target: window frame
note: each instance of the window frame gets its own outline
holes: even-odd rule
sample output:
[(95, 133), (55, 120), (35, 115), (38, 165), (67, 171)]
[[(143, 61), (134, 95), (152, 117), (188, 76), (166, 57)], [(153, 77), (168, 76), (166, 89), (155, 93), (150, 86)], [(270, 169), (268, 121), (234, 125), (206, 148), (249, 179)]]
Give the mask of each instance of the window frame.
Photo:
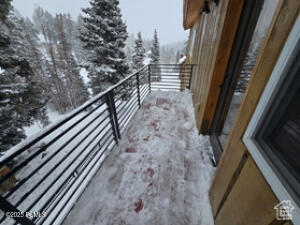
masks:
[[(300, 16), (299, 16), (292, 30), (274, 69), (269, 81), (262, 95), (255, 111), (243, 137), (243, 141), (245, 144), (260, 170), (271, 187), (274, 193), (280, 201), (287, 200), (291, 201), (295, 208), (292, 221), (296, 224), (300, 224), (300, 211), (299, 204), (300, 200), (299, 195), (295, 191), (291, 184), (295, 184), (287, 168), (277, 157), (277, 161), (275, 154), (270, 156), (270, 152), (272, 151), (261, 136), (259, 131), (266, 122), (266, 116), (270, 111), (271, 106), (274, 107), (274, 98), (278, 97), (279, 91), (283, 91), (280, 87), (291, 78), (288, 73), (300, 51)], [(278, 100), (276, 104), (280, 104)]]
[(216, 167), (218, 165), (224, 150), (220, 140), (220, 136), (224, 127), (226, 120), (229, 114), (230, 106), (234, 96), (235, 88), (237, 86), (241, 73), (242, 67), (248, 51), (259, 20), (264, 3), (265, 0), (256, 0), (252, 1), (245, 1), (242, 11), (238, 29), (236, 33), (235, 42), (232, 48), (232, 50), (226, 71), (223, 83), (220, 87), (221, 89), (218, 99), (218, 102), (214, 114), (212, 124), (207, 128), (213, 148), (214, 158), (214, 163)]

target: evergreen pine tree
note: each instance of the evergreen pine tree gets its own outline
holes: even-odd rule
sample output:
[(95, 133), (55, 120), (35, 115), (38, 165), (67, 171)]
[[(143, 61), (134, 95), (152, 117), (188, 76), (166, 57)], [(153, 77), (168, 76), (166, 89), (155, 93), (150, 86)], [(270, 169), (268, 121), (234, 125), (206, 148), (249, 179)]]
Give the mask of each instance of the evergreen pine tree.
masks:
[(152, 78), (156, 81), (160, 81), (161, 77), (161, 70), (159, 65), (160, 59), (160, 47), (159, 43), (157, 30), (155, 30), (154, 35), (154, 36), (151, 49), (151, 56), (152, 70), (154, 70), (155, 75), (156, 76)]
[(152, 63), (154, 64), (158, 64), (160, 61), (160, 47), (159, 43), (157, 30), (155, 30), (154, 35), (154, 37), (151, 49), (151, 55)]
[(176, 62), (174, 63), (178, 64), (180, 60), (181, 56), (180, 51), (177, 51), (176, 56)]
[(67, 91), (65, 87), (59, 67), (57, 57), (56, 44), (57, 46), (57, 37), (55, 24), (55, 20), (50, 13), (40, 7), (39, 7), (34, 10), (33, 18), (35, 25), (42, 35), (43, 43), (41, 47), (45, 49), (44, 53), (47, 58), (45, 62), (46, 71), (47, 77), (48, 90), (50, 95), (50, 102), (54, 109), (60, 113), (64, 113), (68, 111), (71, 107), (66, 92)]
[(17, 23), (13, 14), (8, 18), (8, 13), (11, 8), (10, 1), (8, 0), (2, 0), (0, 7), (0, 12), (5, 14), (0, 16), (0, 26), (1, 30), (0, 35), (0, 131), (0, 151), (5, 151), (18, 143), (25, 137), (24, 126), (30, 126), (35, 120), (40, 118), (41, 114), (45, 115), (45, 105), (46, 103), (42, 97), (41, 98), (42, 93), (33, 76), (33, 71), (26, 57), (26, 52), (23, 48), (27, 45), (24, 42), (24, 33), (18, 23)]
[(130, 70), (134, 69), (133, 68), (133, 60), (132, 58), (134, 53), (135, 43), (135, 36), (134, 34), (130, 34), (126, 41), (125, 53), (126, 55)]
[(81, 67), (85, 67), (86, 63), (88, 66), (87, 61), (88, 61), (87, 52), (83, 47), (83, 43), (81, 42), (79, 38), (80, 36), (80, 30), (83, 25), (83, 19), (81, 15), (80, 15), (77, 20), (75, 24), (74, 31), (74, 41), (73, 46), (75, 55), (78, 63)]
[(74, 57), (71, 42), (72, 41), (70, 35), (68, 38), (66, 32), (72, 30), (72, 25), (67, 23), (70, 18), (66, 15), (62, 14), (56, 15), (56, 23), (58, 38), (59, 43), (57, 48), (58, 54), (59, 65), (62, 73), (64, 74), (63, 78), (64, 84), (66, 88), (66, 92), (71, 106), (73, 109), (81, 105), (88, 100), (88, 93), (87, 89), (84, 85), (82, 78), (79, 73), (80, 69)]
[[(72, 53), (70, 36), (65, 34), (70, 31), (63, 25), (62, 27), (56, 16), (55, 19), (50, 13), (39, 7), (34, 12), (34, 16), (33, 16), (36, 26), (42, 34), (43, 43), (42, 47), (45, 49), (44, 53), (47, 58), (45, 62), (46, 68), (48, 91), (51, 97), (50, 102), (56, 111), (62, 114), (82, 104), (83, 99), (87, 99), (85, 94), (81, 97), (75, 100), (74, 94), (70, 95), (76, 89), (72, 89), (74, 80), (72, 78), (74, 66), (78, 69)], [(66, 25), (67, 16), (65, 16), (62, 21)], [(69, 64), (73, 61), (73, 67)], [(77, 89), (76, 92), (84, 89)], [(80, 79), (79, 75), (77, 79)]]
[(133, 63), (133, 69), (136, 71), (140, 69), (144, 66), (145, 54), (146, 52), (143, 43), (142, 35), (140, 31), (137, 35), (137, 39), (135, 40), (135, 44), (134, 53), (132, 57)]
[(12, 0), (3, 0), (1, 1), (0, 10), (0, 20), (2, 23), (6, 21), (6, 16), (7, 18), (8, 14), (12, 7), (11, 4)]
[[(25, 20), (25, 19), (19, 16), (17, 12), (13, 11), (9, 17), (9, 22), (12, 23), (10, 33), (11, 42), (11, 46), (15, 49), (15, 54), (23, 58), (28, 62), (31, 69), (30, 79), (26, 82), (30, 82), (29, 86), (32, 90), (33, 95), (31, 99), (33, 105), (35, 101), (39, 106), (43, 102), (44, 106), (49, 99), (45, 77), (45, 69), (43, 65), (43, 58), (41, 53), (38, 47), (38, 34), (33, 25), (29, 19)], [(45, 127), (49, 122), (46, 113), (46, 107), (42, 107), (39, 113), (35, 115), (35, 119), (39, 120)]]
[(20, 25), (25, 28), (24, 29), (24, 41), (26, 42), (27, 50), (26, 55), (26, 59), (29, 61), (34, 74), (34, 77), (38, 84), (39, 84), (43, 91), (43, 96), (48, 99), (50, 98), (49, 92), (50, 93), (48, 82), (48, 76), (47, 72), (46, 61), (47, 61), (45, 57), (42, 53), (40, 49), (41, 43), (40, 44), (39, 34), (38, 30), (37, 30), (32, 22), (27, 18), (27, 19), (23, 20), (25, 19), (20, 20)]
[(96, 94), (102, 91), (111, 85), (117, 83), (129, 73), (129, 68), (126, 61), (126, 57), (124, 52), (125, 42), (128, 36), (126, 26), (122, 20), (119, 4), (119, 0), (90, 0), (90, 8), (83, 9), (83, 24), (80, 37), (84, 48), (88, 54), (88, 62), (87, 67), (91, 81), (91, 87), (94, 94)]

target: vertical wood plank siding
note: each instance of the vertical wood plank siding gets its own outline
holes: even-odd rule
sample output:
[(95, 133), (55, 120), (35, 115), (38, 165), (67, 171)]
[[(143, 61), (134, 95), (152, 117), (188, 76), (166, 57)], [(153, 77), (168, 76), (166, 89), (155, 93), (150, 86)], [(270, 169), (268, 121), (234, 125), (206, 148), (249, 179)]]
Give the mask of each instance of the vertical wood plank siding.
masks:
[[(273, 224), (276, 215), (270, 214), (269, 208), (279, 202), (268, 184), (262, 181), (263, 177), (261, 173), (256, 167), (254, 162), (250, 156), (246, 161), (242, 161), (244, 155), (247, 151), (247, 147), (243, 144), (242, 139), (244, 133), (260, 99), (260, 97), (271, 75), (278, 58), (296, 19), (299, 14), (300, 4), (300, 0), (265, 0), (264, 6), (262, 14), (271, 19), (271, 23), (267, 26), (263, 22), (259, 23), (260, 29), (265, 30), (267, 34), (255, 68), (253, 71), (251, 80), (235, 126), (230, 136), (229, 142), (222, 156), (210, 193), (212, 206), (217, 225), (232, 224), (245, 224), (266, 225)], [(252, 215), (248, 208), (254, 209), (258, 206), (254, 203), (259, 195), (262, 199), (256, 204), (261, 205), (266, 204), (267, 208), (260, 208), (261, 212), (258, 212), (256, 220), (247, 220), (248, 216)], [(238, 216), (233, 218), (231, 210), (239, 209)], [(248, 176), (256, 177), (257, 181), (249, 182)], [(236, 170), (243, 171), (236, 177)], [(224, 219), (231, 222), (224, 223)], [(261, 219), (257, 218), (262, 214)], [(239, 199), (236, 199), (238, 194)], [(235, 205), (233, 206), (233, 200)]]
[(205, 121), (203, 121), (204, 109), (209, 93), (209, 89), (213, 73), (216, 63), (217, 54), (221, 40), (221, 36), (223, 28), (227, 10), (228, 4), (231, 0), (224, 0), (217, 6), (213, 3), (210, 4), (211, 12), (207, 14), (203, 13), (200, 18), (199, 22), (194, 25), (193, 32), (196, 32), (194, 44), (193, 54), (190, 56), (190, 60), (192, 63), (197, 65), (194, 70), (191, 89), (193, 94), (193, 100), (195, 108), (195, 114), (197, 118), (197, 123), (198, 129), (204, 126), (205, 128)]
[(229, 3), (227, 12), (221, 35), (219, 47), (217, 50), (215, 66), (212, 69), (212, 79), (208, 87), (207, 86), (209, 95), (208, 95), (204, 102), (205, 105), (202, 106), (203, 110), (203, 116), (199, 114), (199, 119), (205, 121), (204, 126), (200, 127), (202, 133), (210, 133), (209, 130), (211, 128), (217, 107), (217, 106), (226, 74), (233, 46), (238, 28), (239, 23), (244, 4), (244, 0), (231, 0)]
[[(274, 208), (274, 204), (277, 200), (262, 175), (259, 176), (260, 172), (253, 159), (250, 157), (246, 162), (233, 189), (229, 194), (229, 195), (218, 215), (215, 222), (216, 225), (231, 225), (235, 224), (244, 225), (268, 225), (273, 222), (273, 221), (276, 216)], [(251, 188), (248, 187), (251, 185)], [(244, 191), (247, 190), (247, 193)]]

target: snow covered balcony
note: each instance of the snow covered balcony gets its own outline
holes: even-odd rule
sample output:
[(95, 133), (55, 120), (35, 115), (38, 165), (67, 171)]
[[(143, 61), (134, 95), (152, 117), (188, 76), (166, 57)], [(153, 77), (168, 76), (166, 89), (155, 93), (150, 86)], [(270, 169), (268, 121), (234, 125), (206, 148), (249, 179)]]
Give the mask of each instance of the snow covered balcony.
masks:
[[(207, 139), (199, 136), (195, 125), (194, 112), (190, 93), (186, 90), (190, 85), (192, 65), (149, 65), (109, 89), (95, 97), (57, 123), (52, 125), (41, 133), (29, 139), (10, 150), (0, 160), (1, 168), (7, 168), (6, 173), (0, 177), (0, 184), (7, 189), (1, 194), (0, 201), (1, 215), (0, 224), (100, 224), (107, 225), (126, 224), (131, 225), (148, 224), (213, 224), (208, 198), (208, 189), (214, 168), (210, 166), (209, 154), (210, 148)], [(13, 186), (7, 185), (11, 180), (15, 181)]]

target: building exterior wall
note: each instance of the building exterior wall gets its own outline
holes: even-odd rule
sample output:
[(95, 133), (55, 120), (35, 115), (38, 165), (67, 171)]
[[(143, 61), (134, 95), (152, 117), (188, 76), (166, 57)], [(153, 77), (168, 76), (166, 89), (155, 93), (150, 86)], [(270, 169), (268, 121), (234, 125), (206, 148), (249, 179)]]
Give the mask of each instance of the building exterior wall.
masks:
[[(208, 130), (213, 118), (214, 112), (218, 99), (218, 94), (224, 81), (224, 76), (233, 43), (239, 20), (239, 16), (241, 12), (244, 0), (223, 0), (217, 5), (213, 3), (210, 4), (210, 14), (202, 13), (200, 19), (196, 22), (191, 30), (190, 41), (189, 39), (190, 47), (189, 63), (190, 62), (196, 65), (193, 73), (191, 90), (192, 90), (198, 129), (199, 129), (201, 133), (206, 134), (209, 132)], [(214, 100), (213, 104), (211, 101), (212, 97)], [(215, 92), (215, 96), (210, 95)]]
[(184, 18), (183, 25), (185, 29), (191, 29), (196, 20), (198, 20), (199, 16), (199, 12), (202, 8), (204, 4), (204, 0), (185, 0), (184, 3)]
[(197, 22), (192, 29), (192, 33), (190, 42), (193, 47), (191, 53), (192, 53), (189, 57), (191, 62), (196, 65), (193, 75), (192, 80), (192, 84), (191, 88), (193, 95), (193, 99), (195, 107), (195, 112), (197, 120), (197, 125), (200, 130), (204, 126), (205, 128), (205, 120), (202, 119), (204, 114), (204, 107), (203, 107), (206, 103), (207, 97), (209, 93), (209, 89), (216, 62), (217, 57), (217, 53), (221, 38), (222, 30), (226, 14), (226, 10), (229, 2), (229, 0), (225, 0), (221, 1), (219, 5), (211, 4), (210, 13), (202, 13), (200, 18)]
[[(262, 14), (271, 20), (268, 25), (260, 21), (259, 27), (266, 32), (255, 68), (252, 72), (252, 77), (236, 123), (221, 159), (210, 193), (212, 206), (216, 225), (260, 225), (293, 224), (289, 222), (277, 221), (274, 208), (279, 202), (272, 189), (264, 177), (242, 140), (245, 132), (267, 83), (299, 13), (300, 1), (296, 0), (265, 0)], [(235, 34), (238, 24), (242, 5), (237, 5), (243, 1), (225, 0), (220, 2), (219, 6), (214, 5), (210, 14), (202, 14), (201, 18), (193, 26), (190, 37), (190, 49), (189, 62), (197, 65), (193, 73), (191, 90), (192, 90), (199, 132), (206, 133), (214, 115), (219, 93), (218, 85), (222, 85), (230, 56)]]
[[(233, 224), (255, 224), (259, 225), (278, 224), (282, 224), (282, 220), (277, 222), (273, 208), (278, 202), (277, 198), (268, 184), (252, 158), (242, 140), (244, 133), (260, 99), (261, 94), (265, 87), (276, 64), (278, 58), (294, 23), (299, 13), (300, 2), (295, 0), (281, 1), (265, 0), (265, 10), (261, 13), (267, 13), (269, 9), (275, 8), (274, 12), (267, 15), (272, 18), (272, 22), (269, 27), (265, 27), (268, 33), (263, 49), (253, 72), (251, 81), (247, 91), (246, 97), (240, 110), (239, 116), (230, 137), (229, 143), (224, 151), (211, 191), (211, 201), (216, 221), (216, 225)], [(223, 222), (226, 217), (228, 222)], [(238, 212), (234, 216), (232, 212)]]

